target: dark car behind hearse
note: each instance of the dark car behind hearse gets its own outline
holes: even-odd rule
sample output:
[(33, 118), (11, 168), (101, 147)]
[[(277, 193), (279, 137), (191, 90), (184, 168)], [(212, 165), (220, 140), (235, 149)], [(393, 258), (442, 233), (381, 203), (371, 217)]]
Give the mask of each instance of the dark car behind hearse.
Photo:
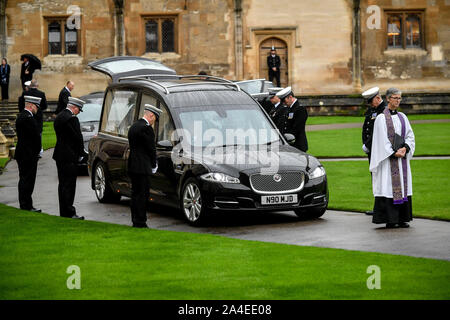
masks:
[[(116, 202), (123, 196), (131, 197), (131, 184), (127, 172), (127, 162), (129, 151), (127, 136), (129, 127), (142, 116), (145, 104), (149, 103), (161, 109), (162, 113), (154, 127), (157, 148), (158, 170), (151, 178), (150, 201), (180, 209), (187, 221), (193, 225), (199, 225), (215, 211), (227, 212), (272, 211), (293, 211), (301, 218), (317, 218), (325, 213), (328, 203), (328, 190), (325, 170), (317, 159), (289, 145), (295, 137), (291, 135), (282, 136), (259, 104), (236, 84), (224, 79), (208, 76), (179, 76), (173, 70), (157, 62), (137, 57), (117, 57), (100, 60), (90, 64), (93, 69), (109, 74), (113, 80), (106, 90), (98, 133), (89, 142), (88, 172), (91, 178), (91, 186), (100, 202)], [(230, 132), (234, 133), (233, 140), (223, 139)], [(255, 137), (251, 134), (256, 132), (263, 133)]]

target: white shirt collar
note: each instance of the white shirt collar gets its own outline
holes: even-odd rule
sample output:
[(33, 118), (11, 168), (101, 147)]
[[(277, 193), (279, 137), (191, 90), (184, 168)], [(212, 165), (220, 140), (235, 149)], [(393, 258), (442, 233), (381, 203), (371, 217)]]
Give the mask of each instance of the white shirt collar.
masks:
[(294, 103), (295, 105), (295, 102), (298, 100), (295, 98), (293, 102), (289, 107), (290, 109)]
[(23, 109), (29, 112), (32, 116), (34, 116), (32, 112), (30, 110), (26, 109)]
[(69, 108), (65, 108), (68, 110), (73, 114), (71, 115), (74, 115), (73, 111)]
[(144, 118), (146, 117), (142, 117), (142, 119), (146, 121), (148, 127), (150, 125), (147, 119)]
[(279, 102), (275, 104), (274, 107), (277, 108), (280, 104), (282, 102)]
[(68, 89), (65, 85), (65, 89), (69, 92), (72, 92)]

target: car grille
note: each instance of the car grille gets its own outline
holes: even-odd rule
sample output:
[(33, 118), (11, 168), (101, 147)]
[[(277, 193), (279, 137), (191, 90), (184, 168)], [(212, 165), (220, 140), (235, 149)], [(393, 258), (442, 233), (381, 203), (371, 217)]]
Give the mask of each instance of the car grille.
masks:
[(277, 183), (274, 178), (275, 174), (255, 174), (250, 176), (250, 183), (253, 190), (258, 193), (271, 193), (271, 194), (291, 192), (298, 192), (303, 188), (304, 184), (305, 176), (303, 172), (286, 172), (282, 173), (278, 173), (280, 179)]

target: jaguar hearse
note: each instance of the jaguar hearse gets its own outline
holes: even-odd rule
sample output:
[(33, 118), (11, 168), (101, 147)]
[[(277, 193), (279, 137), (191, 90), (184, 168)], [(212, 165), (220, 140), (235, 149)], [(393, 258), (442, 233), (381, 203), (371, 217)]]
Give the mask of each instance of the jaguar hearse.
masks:
[(292, 135), (282, 136), (259, 104), (236, 84), (224, 79), (208, 76), (181, 76), (160, 63), (145, 61), (145, 70), (124, 75), (118, 72), (131, 72), (126, 67), (128, 56), (117, 60), (111, 60), (104, 63), (96, 63), (93, 68), (109, 74), (113, 80), (105, 92), (98, 135), (90, 139), (88, 168), (91, 179), (91, 186), (100, 202), (117, 202), (121, 196), (131, 197), (131, 184), (127, 172), (127, 162), (129, 151), (127, 136), (129, 127), (142, 116), (145, 104), (151, 104), (162, 110), (162, 114), (154, 125), (156, 139), (158, 170), (151, 178), (150, 201), (180, 209), (187, 221), (194, 225), (199, 224), (215, 211), (294, 211), (300, 218), (315, 218), (321, 216), (326, 210), (328, 202), (328, 191), (325, 170), (316, 158), (289, 145), (293, 139)]

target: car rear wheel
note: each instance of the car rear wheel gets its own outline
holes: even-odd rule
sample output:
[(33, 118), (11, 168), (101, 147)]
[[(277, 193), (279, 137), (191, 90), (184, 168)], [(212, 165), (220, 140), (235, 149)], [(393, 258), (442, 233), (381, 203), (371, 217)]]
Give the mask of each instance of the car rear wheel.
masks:
[(182, 189), (181, 196), (181, 201), (180, 206), (184, 216), (189, 223), (196, 226), (201, 225), (205, 221), (207, 216), (207, 212), (206, 208), (203, 204), (202, 194), (199, 186), (195, 178), (189, 178), (185, 183)]
[(297, 216), (301, 219), (303, 220), (307, 220), (316, 219), (320, 217), (326, 212), (326, 208), (321, 208), (319, 209), (312, 209), (308, 210), (296, 209), (294, 211)]
[(94, 187), (95, 193), (97, 198), (100, 203), (107, 203), (118, 202), (122, 196), (119, 194), (115, 194), (110, 186), (109, 179), (106, 173), (105, 165), (101, 162), (98, 162), (95, 167), (94, 174)]

